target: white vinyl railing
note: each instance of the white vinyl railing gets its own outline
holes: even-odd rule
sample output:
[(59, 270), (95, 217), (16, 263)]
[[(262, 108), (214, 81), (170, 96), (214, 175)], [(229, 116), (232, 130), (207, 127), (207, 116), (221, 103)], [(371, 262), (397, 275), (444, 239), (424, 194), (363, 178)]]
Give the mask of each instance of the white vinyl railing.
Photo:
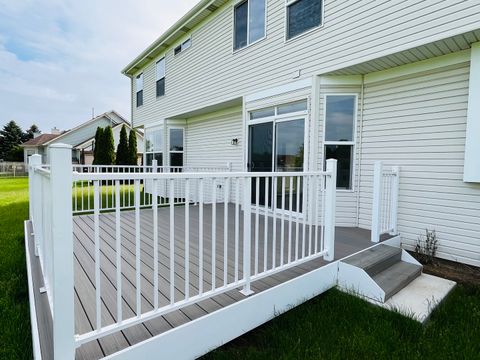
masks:
[(376, 161), (374, 167), (373, 191), (372, 208), (372, 225), (371, 238), (372, 242), (378, 242), (382, 234), (396, 235), (398, 232), (397, 227), (398, 205), (399, 179), (400, 170), (398, 166), (391, 167), (390, 169), (385, 169), (381, 161)]
[[(327, 171), (313, 172), (253, 173), (249, 172), (158, 172), (154, 170), (143, 172), (86, 172), (72, 171), (70, 147), (59, 144), (51, 147), (51, 167), (40, 167), (41, 160), (37, 157), (30, 158), (31, 204), (31, 219), (33, 223), (36, 249), (44, 272), (46, 288), (54, 321), (54, 343), (63, 343), (54, 349), (57, 358), (74, 359), (75, 347), (233, 289), (240, 288), (246, 297), (252, 293), (251, 282), (319, 257), (332, 261), (334, 256), (336, 180), (336, 160), (327, 160)], [(75, 334), (73, 298), (74, 281), (73, 270), (73, 220), (76, 184), (89, 184), (93, 225), (91, 237), (93, 244), (94, 304), (90, 304), (95, 314), (91, 331)], [(104, 289), (105, 285), (103, 277), (106, 272), (110, 274), (109, 282), (114, 285), (116, 309), (109, 309), (114, 321), (105, 322)], [(113, 199), (110, 214), (102, 214), (102, 185), (110, 183)], [(105, 270), (105, 247), (110, 247), (115, 254), (111, 265), (115, 268), (114, 272)], [(132, 313), (128, 315), (122, 309), (127, 292), (135, 305)], [(142, 184), (151, 184), (148, 206), (142, 200)], [(122, 288), (125, 267), (133, 277), (129, 289)], [(130, 212), (121, 200), (126, 191), (132, 199)], [(164, 208), (159, 193), (163, 183), (168, 185)], [(107, 215), (112, 230), (107, 234), (101, 229)], [(182, 204), (169, 200), (177, 197), (180, 191)], [(129, 235), (124, 232), (124, 221), (128, 221)], [(144, 261), (146, 255), (152, 257), (150, 266)]]
[[(188, 173), (192, 172), (197, 173), (206, 172), (210, 173), (230, 171), (230, 166), (220, 167), (199, 167), (157, 166), (155, 159), (152, 166), (94, 165), (73, 165), (74, 174), (91, 174), (95, 173), (104, 174), (115, 174), (150, 173), (154, 172), (159, 173), (179, 173), (184, 172)], [(135, 205), (133, 184), (132, 180), (127, 178), (121, 179), (117, 183), (107, 177), (98, 184), (100, 193), (99, 202), (100, 212), (113, 211), (117, 208), (116, 185), (118, 184), (120, 188), (120, 194), (119, 201), (121, 210), (130, 209), (134, 209)], [(94, 204), (93, 200), (94, 190), (92, 181), (75, 181), (73, 184), (73, 213), (76, 215), (81, 214), (92, 213), (94, 209)], [(157, 193), (159, 206), (167, 206), (171, 200), (176, 204), (180, 204), (184, 203), (184, 189), (177, 186), (174, 198), (169, 196), (169, 188), (168, 181), (164, 180), (156, 182), (158, 189)], [(153, 193), (151, 180), (143, 179), (140, 183), (140, 208), (152, 207), (152, 195)], [(192, 189), (198, 189), (198, 182)], [(189, 199), (196, 199), (193, 193)]]

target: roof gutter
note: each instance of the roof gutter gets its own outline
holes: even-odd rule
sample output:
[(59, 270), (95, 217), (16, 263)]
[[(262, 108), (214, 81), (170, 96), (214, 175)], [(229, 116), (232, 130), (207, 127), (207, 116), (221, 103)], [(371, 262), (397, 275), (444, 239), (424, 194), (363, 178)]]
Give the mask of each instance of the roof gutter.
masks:
[(164, 44), (171, 38), (180, 30), (184, 27), (186, 22), (195, 16), (209, 7), (215, 0), (201, 0), (198, 4), (193, 7), (189, 12), (182, 17), (156, 40), (122, 70), (121, 73), (131, 78), (133, 76), (132, 71), (138, 63), (142, 61), (151, 57), (153, 58), (152, 55), (158, 48)]

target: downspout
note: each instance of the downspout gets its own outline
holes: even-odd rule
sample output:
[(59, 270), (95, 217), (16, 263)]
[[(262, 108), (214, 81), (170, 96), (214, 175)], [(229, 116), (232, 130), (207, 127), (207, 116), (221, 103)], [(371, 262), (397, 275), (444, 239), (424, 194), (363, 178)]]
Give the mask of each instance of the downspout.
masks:
[(362, 155), (362, 140), (363, 130), (364, 98), (364, 84), (365, 76), (366, 75), (362, 74), (361, 88), (360, 117), (360, 125), (358, 141), (358, 154), (357, 158), (358, 160), (357, 169), (358, 173), (357, 178), (356, 211), (356, 226), (359, 227), (360, 203), (360, 187)]

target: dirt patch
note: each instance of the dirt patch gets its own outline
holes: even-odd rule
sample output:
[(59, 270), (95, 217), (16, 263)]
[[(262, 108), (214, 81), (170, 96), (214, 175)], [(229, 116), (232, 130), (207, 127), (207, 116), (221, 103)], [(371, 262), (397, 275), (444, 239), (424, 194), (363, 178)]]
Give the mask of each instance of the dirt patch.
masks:
[[(438, 258), (435, 258), (432, 264), (423, 264), (424, 268), (424, 273), (429, 274), (454, 281), (458, 283), (472, 285), (480, 286), (480, 268), (478, 267), (468, 265), (451, 261)], [(411, 252), (409, 253), (418, 260), (415, 253)]]

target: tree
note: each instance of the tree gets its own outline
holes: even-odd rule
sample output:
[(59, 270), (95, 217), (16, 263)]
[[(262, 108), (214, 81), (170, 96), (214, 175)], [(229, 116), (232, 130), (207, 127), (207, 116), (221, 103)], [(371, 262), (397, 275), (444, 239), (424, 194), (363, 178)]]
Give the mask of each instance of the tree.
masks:
[(103, 147), (104, 153), (102, 157), (104, 161), (103, 165), (113, 165), (115, 162), (115, 149), (113, 133), (111, 126), (108, 126), (104, 129), (103, 134)]
[(96, 133), (95, 135), (93, 155), (94, 155), (93, 165), (98, 165), (103, 164), (102, 154), (104, 153), (103, 148), (102, 150), (103, 136), (103, 128), (99, 127), (97, 127)]
[(116, 164), (119, 165), (129, 165), (130, 162), (129, 157), (129, 148), (128, 137), (125, 124), (123, 125), (120, 132), (119, 145), (118, 143), (116, 154)]
[[(3, 139), (0, 143), (0, 158), (9, 161), (16, 161), (11, 158), (17, 158), (16, 153), (18, 153), (18, 145), (22, 143), (23, 133), (20, 127), (12, 120), (4, 126), (2, 130), (0, 130), (0, 137)], [(23, 161), (23, 155), (21, 159)]]
[(28, 130), (24, 133), (23, 138), (23, 142), (27, 141), (34, 138), (35, 134), (40, 134), (41, 132), (36, 124), (32, 124)]
[(129, 164), (132, 165), (138, 165), (137, 143), (136, 135), (136, 131), (132, 128), (131, 130), (130, 128), (129, 139)]

